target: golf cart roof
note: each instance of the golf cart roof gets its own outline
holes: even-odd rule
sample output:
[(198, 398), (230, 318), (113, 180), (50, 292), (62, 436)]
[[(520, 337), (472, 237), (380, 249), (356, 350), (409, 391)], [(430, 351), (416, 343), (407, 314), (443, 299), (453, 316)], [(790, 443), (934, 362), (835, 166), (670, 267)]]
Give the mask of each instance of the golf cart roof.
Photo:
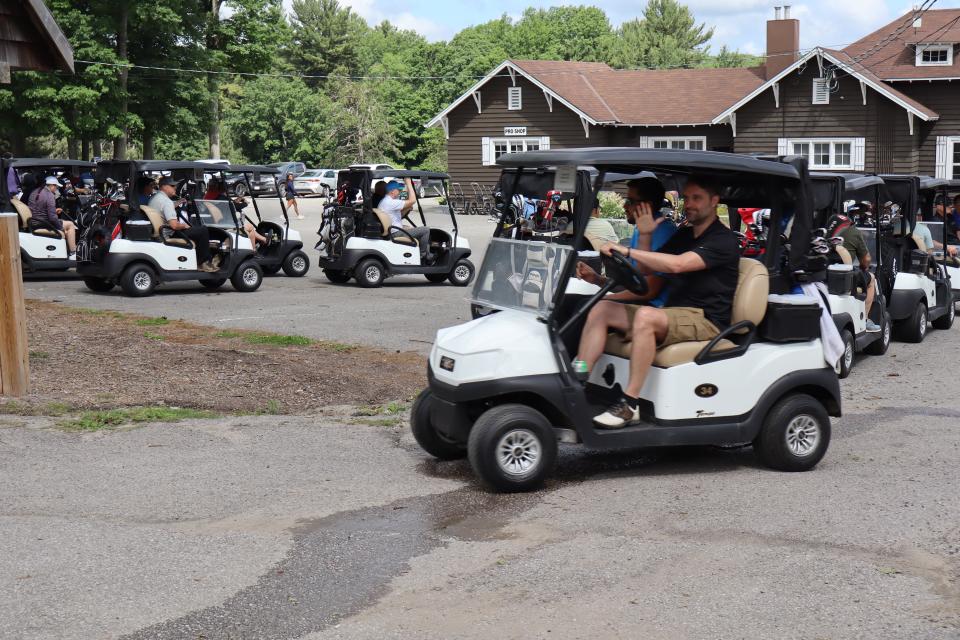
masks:
[(811, 178), (838, 178), (843, 180), (845, 191), (856, 191), (871, 186), (886, 184), (881, 177), (875, 175), (825, 172), (811, 172)]
[(919, 188), (922, 190), (930, 190), (953, 186), (953, 181), (943, 178), (938, 178), (927, 176), (919, 176)]
[(231, 173), (256, 173), (279, 174), (280, 172), (276, 166), (258, 165), (246, 165), (232, 164), (227, 167), (227, 171)]
[(596, 147), (590, 148), (549, 150), (506, 154), (497, 159), (497, 164), (503, 167), (589, 166), (620, 174), (636, 174), (638, 166), (647, 171), (670, 173), (748, 173), (798, 180), (800, 176), (795, 167), (786, 162), (775, 162), (757, 157), (720, 152), (658, 149), (642, 149), (630, 147)]
[(92, 168), (96, 166), (95, 163), (86, 161), (69, 159), (41, 158), (14, 158), (9, 165), (15, 168), (69, 167)]
[(189, 161), (145, 160), (109, 160), (111, 161), (101, 161), (100, 166), (118, 165), (128, 167), (132, 164), (135, 165), (137, 171), (153, 171), (157, 172), (168, 171), (172, 171), (182, 169), (190, 169), (199, 170), (207, 172), (214, 172), (225, 171), (229, 169), (229, 164), (209, 163)]

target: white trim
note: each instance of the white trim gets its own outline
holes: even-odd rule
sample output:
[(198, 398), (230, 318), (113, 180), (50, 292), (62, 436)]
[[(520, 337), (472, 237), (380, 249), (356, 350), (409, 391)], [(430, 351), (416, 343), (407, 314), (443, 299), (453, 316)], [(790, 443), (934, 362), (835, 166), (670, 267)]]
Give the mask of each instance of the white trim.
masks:
[(812, 105), (830, 105), (830, 92), (829, 79), (824, 77), (813, 78), (812, 85)]
[(867, 87), (865, 82), (861, 79), (859, 82), (861, 90), (862, 96), (862, 103), (865, 107), (867, 103)]
[(481, 100), (481, 91), (473, 91), (472, 95), (477, 108), (478, 113), (482, 113)]
[(540, 136), (540, 150), (550, 150), (550, 136)]
[(483, 166), (490, 166), (494, 164), (491, 159), (492, 146), (490, 137), (481, 137), (481, 161)]
[(522, 110), (522, 87), (518, 86), (512, 86), (508, 88), (507, 101), (507, 109), (511, 111), (517, 111)]
[(790, 155), (789, 143), (788, 139), (784, 138), (778, 138), (777, 156), (785, 156)]
[[(500, 136), (496, 137), (486, 137), (482, 138), (482, 157), (484, 166), (491, 166), (496, 164), (497, 156), (495, 147), (499, 143), (506, 147), (505, 153), (511, 153), (510, 145), (519, 143), (521, 147), (520, 151), (537, 150), (549, 150), (550, 146), (550, 140), (549, 136)], [(528, 149), (531, 143), (536, 144), (537, 149)]]
[(936, 153), (935, 178), (952, 179), (952, 163), (949, 163), (949, 154), (954, 143), (960, 142), (960, 136), (938, 136), (936, 140)]
[(960, 80), (960, 76), (954, 76), (950, 77), (943, 77), (921, 78), (894, 78), (884, 79), (884, 82), (890, 83), (893, 82), (925, 82), (944, 81), (951, 82), (955, 80)]
[[(804, 155), (808, 158), (810, 169), (815, 170), (836, 170), (847, 171), (864, 169), (864, 162), (865, 138), (839, 137), (792, 137), (792, 138), (778, 138), (778, 155)], [(828, 144), (830, 160), (827, 164), (815, 164), (814, 149), (815, 144)], [(836, 146), (839, 144), (849, 145), (849, 163), (845, 164), (836, 163)], [(798, 144), (808, 145), (806, 154), (797, 153), (794, 148)]]
[(590, 125), (589, 121), (585, 118), (581, 116), (580, 120), (584, 130), (585, 138), (589, 138), (590, 128), (589, 130)]
[(718, 124), (726, 122), (730, 114), (737, 111), (750, 102), (771, 86), (774, 82), (778, 82), (799, 68), (816, 55), (821, 55), (847, 73), (863, 81), (873, 89), (899, 106), (916, 114), (922, 121), (933, 121), (940, 118), (929, 116), (890, 93), (884, 86), (850, 68), (850, 66), (818, 48), (812, 50), (795, 62), (742, 98), (715, 118), (711, 123)]
[(853, 162), (855, 171), (865, 171), (865, 138), (854, 138)]
[(448, 117), (444, 116), (441, 120), (441, 125), (444, 131), (445, 139), (449, 139), (449, 121)]
[(728, 122), (731, 128), (733, 138), (736, 138), (737, 134), (737, 114), (735, 113), (731, 113), (728, 119)]
[[(915, 45), (915, 66), (922, 67), (952, 66), (953, 62), (953, 45), (944, 43), (925, 43)], [(922, 62), (923, 52), (935, 50), (947, 52), (947, 59), (943, 62)]]
[(547, 103), (549, 112), (552, 113), (553, 111), (553, 107), (552, 96), (549, 92), (545, 91), (543, 91), (543, 93)]
[(908, 124), (909, 130), (909, 135), (912, 136), (914, 135), (914, 117), (912, 113), (908, 112), (907, 113)]
[(512, 67), (508, 67), (508, 71), (511, 79), (511, 82), (512, 86), (516, 86), (516, 70)]
[[(511, 69), (535, 85), (546, 93), (550, 93), (553, 98), (582, 118), (586, 119), (592, 125), (605, 124), (615, 124), (611, 121), (599, 121), (595, 120), (550, 89), (534, 77), (524, 71), (509, 60), (505, 61), (461, 95), (445, 109), (431, 119), (425, 126), (429, 128), (436, 126), (440, 123), (440, 118), (446, 116), (453, 110), (462, 104), (472, 93), (497, 76), (505, 69)], [(662, 125), (649, 125), (653, 126), (664, 126)]]
[(774, 95), (775, 101), (775, 106), (778, 110), (780, 106), (780, 91), (779, 93), (780, 84), (777, 82), (771, 86)]
[(683, 149), (690, 149), (690, 142), (697, 142), (701, 145), (699, 150), (707, 150), (707, 140), (706, 136), (649, 136), (644, 139), (646, 148), (654, 149), (656, 143), (666, 143), (666, 147), (658, 147), (660, 148), (673, 149), (676, 142), (683, 142)]

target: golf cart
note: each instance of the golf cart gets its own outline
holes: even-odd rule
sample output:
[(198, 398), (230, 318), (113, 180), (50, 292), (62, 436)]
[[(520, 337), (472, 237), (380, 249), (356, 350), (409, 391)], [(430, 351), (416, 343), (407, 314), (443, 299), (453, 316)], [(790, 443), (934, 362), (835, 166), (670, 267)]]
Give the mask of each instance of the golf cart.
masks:
[[(866, 292), (856, 288), (856, 271), (861, 267), (853, 263), (850, 253), (844, 248), (839, 234), (846, 228), (856, 224), (856, 220), (845, 215), (844, 202), (873, 202), (875, 210), (881, 201), (880, 194), (885, 192), (883, 180), (877, 176), (833, 173), (811, 173), (811, 186), (814, 214), (813, 226), (819, 234), (831, 240), (831, 263), (827, 270), (828, 302), (833, 318), (844, 344), (844, 353), (837, 366), (839, 378), (846, 378), (852, 370), (856, 353), (884, 355), (889, 345), (892, 331), (890, 318), (886, 308), (886, 299), (877, 279), (874, 280), (874, 298), (868, 318), (880, 327), (880, 331), (867, 332)], [(881, 260), (880, 249), (871, 248), (871, 259), (876, 263)]]
[(935, 329), (949, 329), (952, 325), (955, 313), (950, 279), (942, 265), (936, 262), (913, 234), (921, 207), (921, 190), (934, 190), (948, 185), (947, 180), (923, 179), (917, 176), (897, 175), (882, 175), (891, 201), (900, 207), (899, 214), (891, 216), (890, 225), (882, 225), (878, 245), (883, 265), (889, 256), (888, 284), (890, 291), (888, 298), (888, 310), (893, 323), (893, 337), (901, 341), (915, 343), (923, 342), (929, 321)]
[[(471, 253), (468, 241), (459, 235), (457, 221), (447, 193), (448, 176), (443, 173), (416, 171), (351, 169), (339, 172), (336, 202), (325, 206), (322, 225), (317, 232), (321, 239), (316, 246), (320, 253), (318, 263), (331, 283), (347, 283), (352, 276), (360, 286), (366, 288), (379, 287), (386, 277), (410, 274), (423, 274), (430, 283), (441, 283), (448, 279), (454, 286), (468, 286), (473, 279), (475, 267), (468, 258)], [(416, 240), (401, 228), (393, 227), (388, 215), (372, 206), (371, 199), (375, 182), (387, 178), (401, 180), (406, 178), (419, 179), (422, 183), (439, 183), (452, 226), (451, 232), (431, 227), (429, 239), (429, 249), (434, 258), (429, 264), (423, 264)], [(411, 226), (426, 226), (421, 197), (414, 191), (420, 223), (416, 225), (410, 218), (412, 211), (404, 217)], [(363, 200), (357, 203), (358, 193)]]
[[(825, 265), (814, 274), (807, 256), (810, 233), (806, 159), (791, 157), (769, 160), (716, 152), (627, 148), (596, 148), (528, 152), (500, 156), (498, 165), (515, 170), (507, 185), (507, 202), (545, 167), (556, 167), (554, 190), (574, 194), (573, 218), (577, 239), (571, 247), (535, 237), (528, 240), (503, 237), (498, 225), (473, 288), (473, 301), (501, 311), (438, 332), (428, 363), (429, 387), (419, 394), (412, 410), (411, 429), (421, 447), (440, 460), (467, 456), (478, 478), (499, 491), (522, 491), (538, 487), (556, 462), (558, 440), (602, 451), (686, 445), (753, 446), (763, 463), (778, 470), (801, 471), (813, 468), (825, 454), (830, 440), (830, 416), (840, 416), (839, 382), (832, 363), (827, 363), (820, 337), (820, 305), (805, 296), (788, 295), (796, 280), (825, 276)], [(678, 343), (659, 349), (640, 395), (641, 424), (611, 431), (596, 428), (592, 419), (621, 394), (629, 373), (629, 346), (625, 337), (611, 332), (603, 354), (586, 381), (571, 367), (573, 356), (564, 345), (565, 333), (617, 284), (642, 295), (647, 279), (620, 253), (604, 259), (608, 282), (570, 313), (561, 313), (578, 256), (577, 246), (606, 173), (652, 171), (663, 180), (706, 172), (724, 185), (721, 201), (732, 207), (770, 207), (772, 225), (778, 229), (792, 217), (787, 247), (779, 234), (770, 234), (762, 261), (742, 257), (730, 327), (710, 341)], [(594, 167), (599, 174), (592, 183), (577, 166)], [(501, 284), (513, 277), (521, 280), (520, 292)]]
[[(67, 242), (63, 233), (51, 224), (34, 219), (27, 204), (27, 194), (23, 192), (22, 199), (14, 198), (15, 194), (7, 194), (12, 208), (16, 211), (19, 217), (19, 241), (23, 272), (50, 271), (64, 271), (75, 266), (75, 261), (69, 259)], [(53, 159), (14, 159), (3, 161), (3, 189), (7, 190), (6, 177), (8, 168), (12, 168), (22, 191), (27, 189), (42, 188), (45, 178), (51, 176), (59, 178), (60, 174), (68, 171), (71, 175), (94, 168), (94, 163), (75, 160)], [(68, 190), (62, 183), (57, 205), (62, 210), (61, 218), (72, 222), (78, 227), (78, 237), (85, 221), (81, 211), (86, 205), (87, 196), (80, 197), (73, 186)], [(36, 181), (26, 179), (28, 174)]]
[(920, 195), (921, 218), (916, 225), (925, 225), (930, 232), (932, 239), (941, 245), (935, 248), (932, 254), (935, 260), (940, 263), (950, 280), (954, 304), (960, 301), (960, 259), (950, 256), (946, 250), (949, 246), (958, 244), (958, 239), (950, 234), (951, 230), (945, 222), (945, 218), (939, 218), (934, 211), (939, 202), (943, 204), (945, 217), (948, 203), (952, 201), (950, 195), (957, 192), (960, 181), (934, 178), (921, 176)]
[[(245, 212), (238, 211), (238, 215), (244, 220), (254, 226), (257, 232), (271, 240), (267, 245), (258, 247), (256, 252), (258, 264), (266, 275), (275, 275), (282, 269), (288, 277), (304, 277), (309, 270), (310, 262), (308, 255), (302, 250), (303, 244), (300, 234), (297, 230), (291, 229), (287, 210), (283, 198), (279, 196), (279, 185), (275, 184), (279, 172), (273, 167), (249, 165), (231, 165), (227, 170), (230, 176), (241, 176), (233, 182), (235, 195), (249, 194), (256, 220), (251, 219)], [(276, 195), (283, 221), (282, 225), (272, 221), (264, 220), (258, 202), (257, 192), (264, 192)], [(265, 178), (273, 178), (275, 187), (272, 191), (254, 187), (265, 184)], [(244, 187), (238, 191), (237, 186)]]
[[(202, 163), (151, 160), (135, 161), (114, 160), (98, 163), (96, 174), (97, 188), (110, 193), (99, 213), (96, 223), (86, 230), (78, 243), (78, 271), (89, 289), (105, 293), (118, 284), (126, 295), (138, 297), (151, 295), (159, 283), (196, 280), (207, 289), (216, 290), (229, 279), (236, 290), (246, 292), (256, 291), (261, 286), (263, 273), (248, 239), (244, 233), (234, 203), (229, 200), (204, 200), (200, 191), (207, 175), (217, 175), (222, 179), (227, 167)], [(182, 233), (170, 228), (160, 211), (141, 203), (136, 187), (139, 178), (163, 175), (177, 179), (177, 195), (186, 203), (178, 209), (178, 215), (192, 226), (202, 225), (208, 229), (211, 253), (221, 261), (216, 272), (199, 270), (193, 242)]]

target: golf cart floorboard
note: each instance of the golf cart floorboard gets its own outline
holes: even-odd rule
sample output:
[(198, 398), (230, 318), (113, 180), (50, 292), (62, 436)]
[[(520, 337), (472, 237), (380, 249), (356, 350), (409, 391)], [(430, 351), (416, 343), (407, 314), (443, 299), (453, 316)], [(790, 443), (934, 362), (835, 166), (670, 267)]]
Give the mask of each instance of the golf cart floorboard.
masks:
[(882, 339), (883, 335), (882, 331), (876, 332), (863, 332), (855, 338), (855, 349), (858, 353), (862, 351), (871, 344), (877, 340)]

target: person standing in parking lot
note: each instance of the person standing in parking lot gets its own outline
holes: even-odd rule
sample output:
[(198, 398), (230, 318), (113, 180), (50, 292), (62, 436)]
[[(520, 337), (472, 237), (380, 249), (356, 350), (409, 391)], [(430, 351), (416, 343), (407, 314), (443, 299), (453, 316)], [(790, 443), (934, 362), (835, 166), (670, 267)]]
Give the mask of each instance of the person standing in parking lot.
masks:
[(285, 187), (286, 195), (286, 203), (288, 210), (292, 207), (296, 214), (297, 219), (304, 219), (304, 216), (300, 213), (296, 199), (297, 193), (294, 184), (294, 173), (288, 173), (286, 177), (286, 183)]

